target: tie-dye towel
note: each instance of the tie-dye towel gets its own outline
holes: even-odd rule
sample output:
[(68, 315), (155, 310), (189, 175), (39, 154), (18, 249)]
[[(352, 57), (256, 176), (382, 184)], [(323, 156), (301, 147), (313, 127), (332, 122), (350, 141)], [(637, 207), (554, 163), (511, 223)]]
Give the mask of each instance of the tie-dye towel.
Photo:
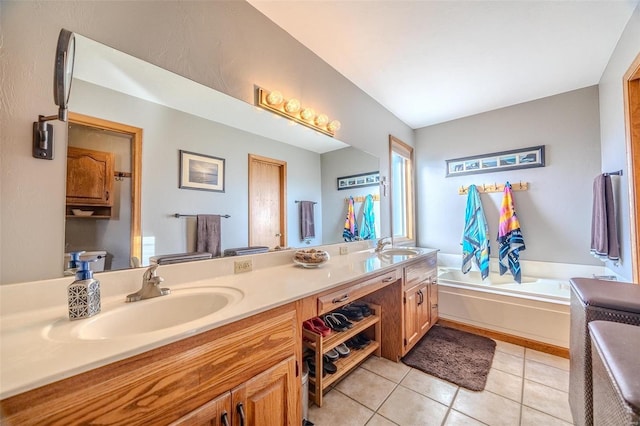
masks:
[(466, 274), (471, 268), (473, 259), (480, 270), (483, 280), (489, 275), (489, 263), (490, 247), (488, 235), (488, 227), (482, 206), (478, 190), (475, 185), (470, 185), (469, 188), (465, 216), (465, 225), (461, 244), (463, 253), (462, 272)]
[(354, 200), (351, 196), (348, 201), (348, 210), (347, 215), (344, 226), (343, 233), (343, 237), (346, 242), (353, 241), (357, 240), (358, 234), (358, 229), (356, 220), (355, 215), (354, 204)]
[(502, 275), (509, 269), (516, 282), (521, 283), (521, 270), (519, 262), (519, 252), (526, 249), (518, 218), (516, 215), (511, 186), (508, 182), (505, 185), (504, 194), (501, 207), (498, 236), (497, 240), (499, 244), (499, 267), (500, 275)]

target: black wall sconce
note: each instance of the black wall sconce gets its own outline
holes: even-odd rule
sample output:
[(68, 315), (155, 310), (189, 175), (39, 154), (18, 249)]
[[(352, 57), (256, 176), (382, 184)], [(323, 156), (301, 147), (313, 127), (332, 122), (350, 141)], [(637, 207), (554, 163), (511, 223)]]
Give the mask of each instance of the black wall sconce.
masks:
[(52, 160), (54, 156), (53, 153), (53, 126), (47, 122), (53, 120), (67, 121), (67, 108), (71, 87), (74, 63), (75, 47), (75, 38), (73, 33), (63, 28), (59, 35), (56, 53), (54, 71), (54, 102), (59, 108), (57, 115), (45, 116), (39, 115), (38, 121), (33, 123), (33, 150), (32, 154), (34, 158)]

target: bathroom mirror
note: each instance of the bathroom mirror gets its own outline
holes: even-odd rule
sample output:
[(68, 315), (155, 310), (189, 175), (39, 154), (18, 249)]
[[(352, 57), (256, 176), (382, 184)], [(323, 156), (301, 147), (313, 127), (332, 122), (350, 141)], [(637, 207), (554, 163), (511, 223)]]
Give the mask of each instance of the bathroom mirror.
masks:
[[(276, 159), (287, 163), (286, 194), (286, 247), (304, 247), (341, 242), (349, 197), (354, 197), (358, 225), (362, 217), (363, 199), (367, 194), (379, 198), (378, 185), (338, 189), (337, 178), (379, 171), (379, 160), (338, 140), (290, 122), (273, 114), (76, 34), (76, 61), (72, 94), (69, 105), (70, 112), (142, 129), (140, 231), (141, 266), (148, 264), (150, 256), (192, 251), (195, 246), (195, 218), (190, 215), (203, 214), (230, 215), (221, 220), (221, 249), (247, 246), (249, 242), (248, 158), (249, 154)], [(131, 254), (128, 241), (113, 238), (113, 229), (129, 229), (129, 225), (118, 222), (130, 220), (128, 190), (120, 190), (119, 210), (108, 219), (67, 219), (67, 243), (66, 250), (107, 251), (106, 269), (128, 268)], [(224, 192), (179, 188), (179, 150), (224, 160)], [(315, 238), (300, 239), (299, 203), (302, 199), (315, 202)], [(123, 149), (117, 166), (126, 172), (131, 161)], [(379, 202), (374, 201), (377, 236), (380, 228)], [(114, 148), (99, 143), (91, 148), (113, 152)], [(117, 182), (126, 187), (128, 177)], [(70, 135), (77, 134), (72, 127)]]

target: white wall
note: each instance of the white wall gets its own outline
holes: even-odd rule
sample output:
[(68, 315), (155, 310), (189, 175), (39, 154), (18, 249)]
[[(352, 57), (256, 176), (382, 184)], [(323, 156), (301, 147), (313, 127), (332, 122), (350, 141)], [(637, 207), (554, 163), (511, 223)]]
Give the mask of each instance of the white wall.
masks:
[[(458, 195), (458, 189), (462, 186), (524, 181), (531, 185), (528, 191), (514, 192), (516, 210), (525, 240), (526, 250), (522, 252), (521, 259), (567, 263), (598, 264), (589, 253), (590, 243), (592, 180), (600, 171), (600, 150), (598, 116), (598, 90), (595, 86), (416, 130), (418, 243), (422, 246), (436, 247), (447, 253), (461, 253), (460, 241), (464, 224), (466, 196)], [(546, 167), (534, 168), (445, 178), (445, 160), (532, 146), (546, 145)], [(499, 254), (496, 239), (502, 193), (481, 194), (491, 237), (491, 253), (494, 258)]]
[[(0, 66), (2, 78), (2, 108), (0, 112), (1, 195), (0, 218), (0, 282), (7, 283), (55, 277), (59, 270), (59, 254), (64, 250), (64, 187), (65, 165), (64, 156), (66, 133), (65, 124), (55, 123), (56, 159), (52, 161), (37, 160), (31, 157), (32, 122), (39, 116), (55, 114), (51, 90), (53, 63), (58, 34), (62, 27), (98, 41), (252, 104), (254, 85), (280, 90), (289, 96), (297, 96), (313, 103), (314, 107), (341, 121), (340, 139), (381, 158), (381, 173), (388, 175), (388, 135), (393, 134), (408, 143), (413, 144), (413, 131), (371, 98), (247, 3), (242, 1), (183, 2), (179, 1), (150, 2), (146, 1), (3, 1), (0, 5), (0, 25), (3, 44)], [(389, 203), (386, 197), (381, 203), (383, 234), (388, 232)]]
[(619, 267), (608, 261), (608, 266), (630, 282), (632, 278), (631, 252), (630, 209), (628, 191), (630, 174), (627, 165), (622, 78), (640, 51), (640, 6), (637, 6), (612, 55), (599, 83), (600, 95), (600, 112), (602, 155), (602, 171), (624, 169), (624, 175), (619, 179), (620, 185), (615, 188), (618, 222), (620, 226), (619, 232), (621, 248), (621, 261)]

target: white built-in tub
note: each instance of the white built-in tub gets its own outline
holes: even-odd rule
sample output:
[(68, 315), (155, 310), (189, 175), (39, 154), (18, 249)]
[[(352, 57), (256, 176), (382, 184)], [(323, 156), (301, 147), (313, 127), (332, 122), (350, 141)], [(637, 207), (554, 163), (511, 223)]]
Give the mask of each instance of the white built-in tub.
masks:
[[(460, 269), (460, 257), (455, 255), (439, 255), (439, 262), (443, 259), (446, 263), (438, 267), (439, 299), (439, 313), (441, 318), (524, 338), (565, 348), (569, 348), (570, 310), (570, 278), (605, 273), (604, 268), (586, 265), (571, 265), (543, 262), (521, 261), (523, 273), (521, 284), (516, 283), (509, 272), (501, 276), (496, 272), (491, 272), (486, 279), (482, 281), (479, 271), (473, 270), (464, 275)], [(492, 259), (491, 271), (498, 270), (497, 260)]]

